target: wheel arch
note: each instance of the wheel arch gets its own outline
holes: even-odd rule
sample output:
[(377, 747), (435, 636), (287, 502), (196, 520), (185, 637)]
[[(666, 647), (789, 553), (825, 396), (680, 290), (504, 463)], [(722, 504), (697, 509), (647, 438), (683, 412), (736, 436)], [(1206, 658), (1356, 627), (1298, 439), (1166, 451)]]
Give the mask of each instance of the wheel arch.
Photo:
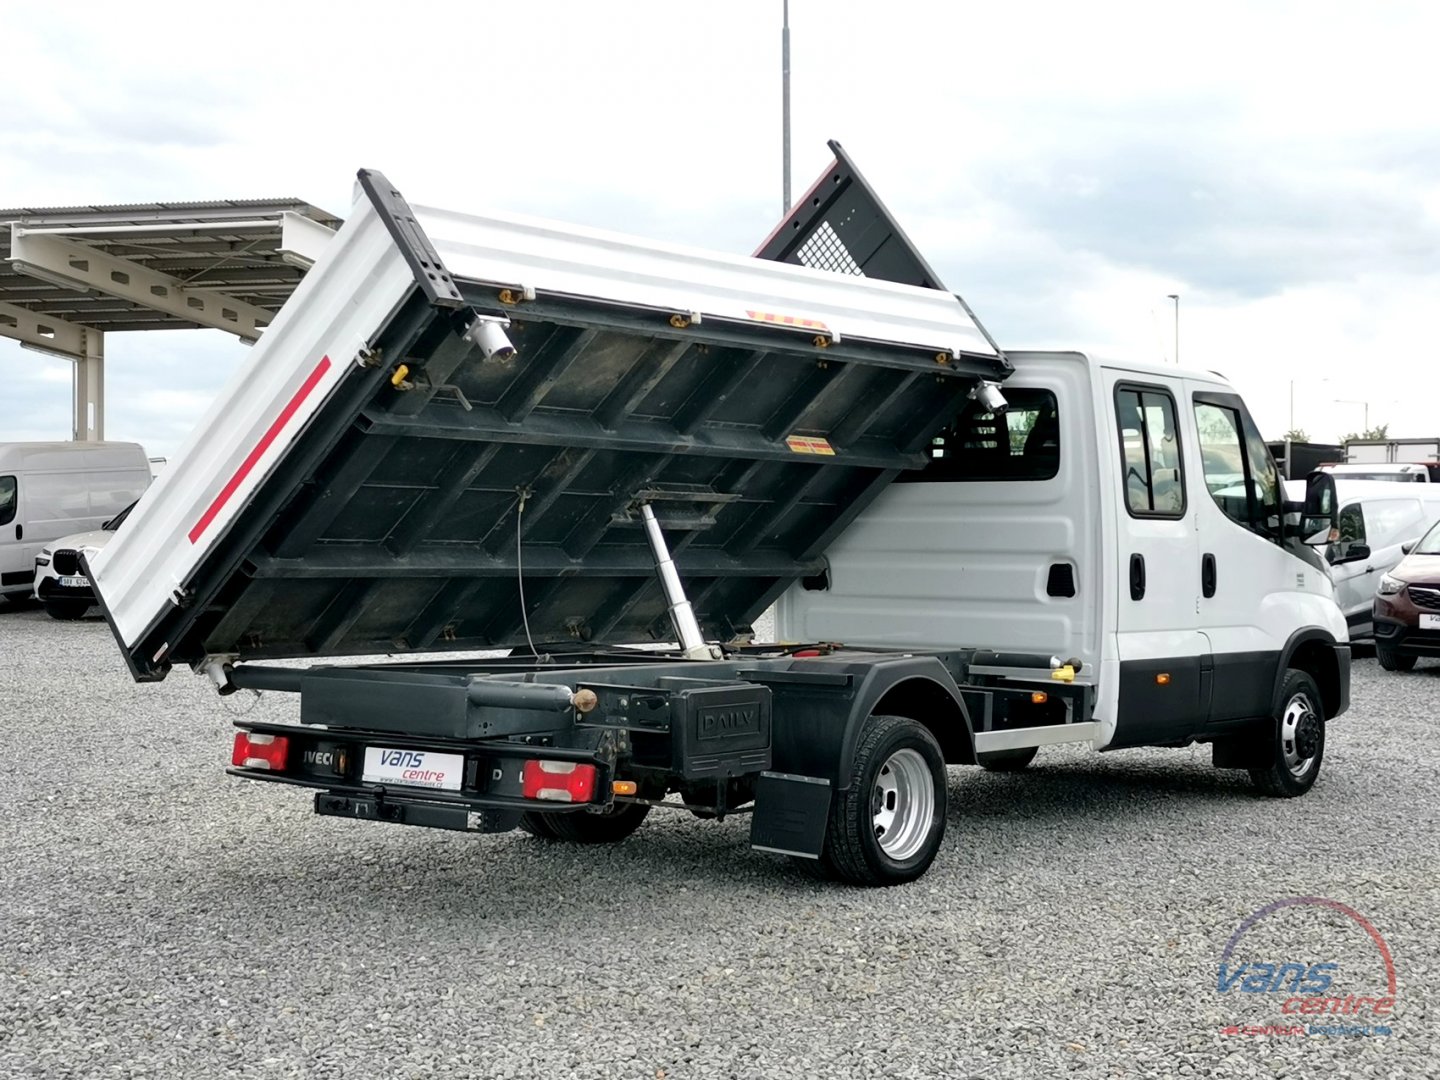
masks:
[(805, 685), (772, 684), (774, 716), (785, 715), (785, 722), (773, 724), (773, 767), (781, 771), (829, 779), (840, 790), (848, 789), (855, 751), (865, 720), (872, 715), (898, 715), (917, 721), (934, 735), (948, 763), (974, 763), (972, 725), (953, 677), (937, 656), (902, 656), (854, 665), (849, 669), (850, 683), (843, 691), (818, 694)]
[(1283, 650), (1276, 673), (1274, 690), (1277, 709), (1280, 691), (1287, 670), (1292, 668), (1304, 671), (1314, 679), (1320, 691), (1326, 718), (1331, 720), (1345, 711), (1348, 706), (1349, 660), (1349, 645), (1339, 643), (1326, 631), (1312, 627), (1292, 634)]
[(912, 719), (929, 730), (939, 744), (947, 764), (974, 764), (976, 759), (969, 717), (959, 696), (943, 684), (923, 675), (904, 679), (888, 688), (865, 714), (896, 715)]

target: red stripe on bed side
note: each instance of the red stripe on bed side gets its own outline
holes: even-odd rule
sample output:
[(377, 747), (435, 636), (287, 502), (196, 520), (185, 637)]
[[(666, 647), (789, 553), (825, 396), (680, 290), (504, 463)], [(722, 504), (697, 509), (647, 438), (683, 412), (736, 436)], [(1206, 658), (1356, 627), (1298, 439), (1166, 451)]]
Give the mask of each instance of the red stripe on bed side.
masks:
[(330, 367), (331, 363), (328, 356), (324, 355), (281, 412), (188, 534), (192, 544), (198, 540), (246, 478), (260, 458), (272, 444), (280, 432), (294, 415)]

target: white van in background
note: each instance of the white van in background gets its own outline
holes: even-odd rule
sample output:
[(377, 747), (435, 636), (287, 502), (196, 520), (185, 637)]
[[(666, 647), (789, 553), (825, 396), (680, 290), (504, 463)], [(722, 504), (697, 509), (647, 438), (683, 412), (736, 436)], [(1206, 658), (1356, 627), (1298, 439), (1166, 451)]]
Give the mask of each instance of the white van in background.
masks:
[(0, 442), (0, 597), (16, 599), (30, 595), (34, 581), (36, 556), (46, 544), (63, 536), (96, 529), (135, 501), (148, 488), (152, 474), (146, 452), (139, 444), (118, 442)]
[[(1337, 518), (1338, 540), (1324, 549), (1338, 603), (1346, 617), (1352, 640), (1372, 637), (1372, 603), (1381, 576), (1396, 566), (1404, 556), (1402, 545), (1419, 539), (1440, 517), (1440, 484), (1408, 484), (1402, 487), (1392, 481), (1372, 479), (1356, 480), (1334, 473), (1339, 510)], [(1305, 481), (1286, 481), (1287, 497), (1294, 499), (1304, 498)]]

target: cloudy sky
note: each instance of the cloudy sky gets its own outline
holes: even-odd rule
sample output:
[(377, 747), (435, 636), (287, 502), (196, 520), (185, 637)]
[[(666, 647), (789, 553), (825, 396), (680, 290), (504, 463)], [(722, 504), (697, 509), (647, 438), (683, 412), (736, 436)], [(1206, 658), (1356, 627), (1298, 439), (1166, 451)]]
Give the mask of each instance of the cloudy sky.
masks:
[[(793, 0), (791, 10), (796, 191), (827, 165), (826, 138), (842, 140), (951, 288), (962, 293), (1005, 347), (1078, 346), (1146, 360), (1174, 359), (1171, 293), (1181, 294), (1181, 362), (1225, 373), (1240, 386), (1268, 437), (1289, 428), (1292, 382), (1295, 422), (1317, 439), (1360, 428), (1365, 407), (1394, 434), (1439, 435), (1440, 354), (1431, 326), (1440, 304), (1440, 6), (1432, 3), (1088, 3)], [(343, 215), (357, 167), (380, 167), (412, 200), (464, 210), (511, 210), (748, 253), (780, 215), (779, 0), (536, 0), (455, 4), (154, 4), (37, 6), (0, 0), (6, 91), (0, 122), (0, 207), (293, 195)], [(247, 350), (216, 331), (110, 335), (107, 434), (170, 453)], [(0, 439), (69, 437), (70, 365), (0, 340)]]

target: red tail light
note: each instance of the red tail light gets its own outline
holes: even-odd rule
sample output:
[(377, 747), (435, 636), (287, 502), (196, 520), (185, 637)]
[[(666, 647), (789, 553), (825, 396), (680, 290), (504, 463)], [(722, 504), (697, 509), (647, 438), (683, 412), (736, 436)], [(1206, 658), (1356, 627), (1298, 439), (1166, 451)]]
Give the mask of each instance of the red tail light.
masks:
[(589, 802), (593, 800), (596, 788), (597, 770), (594, 765), (578, 763), (542, 760), (531, 760), (524, 763), (522, 774), (523, 794), (524, 798), (566, 802)]
[(288, 737), (240, 731), (236, 733), (232, 755), (232, 766), (280, 771), (285, 768), (288, 751)]

